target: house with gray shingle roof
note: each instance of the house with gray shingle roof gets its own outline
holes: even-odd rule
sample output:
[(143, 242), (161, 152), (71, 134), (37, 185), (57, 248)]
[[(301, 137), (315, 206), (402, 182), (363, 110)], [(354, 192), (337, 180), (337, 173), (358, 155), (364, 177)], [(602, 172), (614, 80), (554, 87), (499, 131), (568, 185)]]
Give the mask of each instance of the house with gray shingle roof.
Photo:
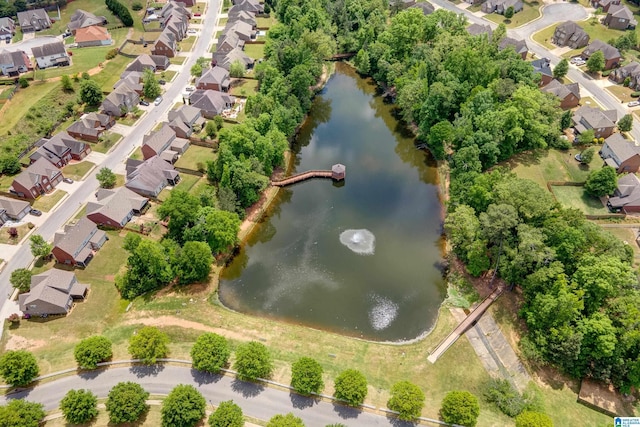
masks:
[(596, 138), (607, 138), (613, 133), (616, 125), (617, 118), (617, 114), (616, 110), (608, 110), (604, 111), (599, 108), (586, 106), (582, 106), (575, 111), (572, 118), (575, 128), (578, 133), (582, 133), (593, 128)]
[(205, 90), (209, 89), (228, 93), (231, 83), (229, 71), (219, 66), (215, 66), (203, 73), (201, 77), (196, 80), (196, 88), (199, 89)]
[(0, 53), (0, 69), (5, 76), (17, 76), (21, 73), (27, 72), (33, 68), (30, 60), (24, 51), (12, 51), (2, 50)]
[(612, 70), (609, 75), (609, 79), (619, 84), (623, 84), (628, 77), (629, 81), (628, 87), (633, 88), (637, 87), (640, 76), (640, 63), (633, 61), (628, 64), (622, 67)]
[(37, 62), (38, 68), (42, 69), (54, 66), (68, 66), (70, 63), (70, 59), (63, 43), (57, 40), (56, 42), (48, 43), (41, 46), (36, 46), (32, 47), (32, 52)]
[[(162, 153), (166, 150), (170, 150), (171, 145), (176, 138), (176, 132), (170, 127), (168, 123), (163, 123), (161, 128), (143, 137), (143, 143), (141, 148), (144, 160), (147, 160)], [(174, 152), (169, 156), (172, 160), (177, 156), (178, 152)]]
[(177, 184), (180, 180), (180, 175), (171, 164), (158, 156), (153, 157), (144, 161), (135, 160), (130, 158), (126, 160), (126, 175), (127, 181), (125, 186), (131, 190), (143, 196), (151, 198), (156, 198), (161, 191), (168, 185), (173, 186)]
[(140, 98), (135, 89), (131, 88), (125, 83), (115, 88), (103, 101), (101, 105), (101, 110), (107, 114), (119, 117), (124, 115), (138, 105)]
[(184, 104), (175, 110), (170, 110), (168, 113), (169, 126), (174, 130), (178, 139), (183, 138), (189, 138), (193, 132), (193, 127), (196, 125), (202, 125), (205, 121), (202, 117), (201, 110), (191, 105)]
[(253, 29), (251, 25), (240, 21), (235, 21), (231, 22), (228, 22), (224, 29), (222, 34), (225, 35), (231, 32), (235, 32), (239, 39), (245, 42), (250, 41), (255, 39), (257, 33), (255, 29)]
[(607, 206), (611, 211), (628, 213), (633, 212), (640, 212), (640, 180), (634, 173), (629, 173), (618, 178), (617, 187), (613, 196), (608, 199)]
[(540, 75), (540, 79), (539, 86), (544, 86), (550, 83), (553, 79), (553, 73), (550, 66), (550, 60), (547, 58), (541, 58), (530, 62), (534, 70), (534, 73)]
[(149, 200), (148, 198), (141, 196), (125, 187), (120, 187), (116, 189), (99, 189), (95, 195), (95, 201), (90, 201), (87, 205), (86, 211), (88, 219), (99, 225), (112, 228), (122, 228), (132, 219), (134, 215), (138, 215), (144, 211), (148, 204)]
[(169, 60), (166, 56), (160, 55), (153, 55), (144, 54), (140, 55), (126, 67), (125, 72), (129, 72), (133, 71), (142, 72), (146, 69), (150, 69), (154, 72), (161, 70), (166, 70), (170, 64)]
[(58, 263), (75, 266), (86, 267), (94, 255), (95, 251), (99, 250), (108, 239), (105, 232), (97, 228), (96, 224), (86, 217), (82, 217), (75, 225), (66, 225), (63, 231), (55, 234), (54, 237), (52, 253)]
[(86, 114), (67, 128), (67, 133), (73, 137), (89, 141), (96, 142), (99, 140), (101, 134), (115, 125), (115, 120), (113, 117), (106, 114), (92, 112), (87, 114)]
[(503, 37), (498, 46), (498, 49), (501, 51), (505, 49), (511, 48), (524, 60), (526, 59), (528, 52), (528, 46), (524, 40), (518, 40), (508, 37)]
[(609, 27), (609, 28), (623, 30), (629, 29), (633, 29), (637, 26), (637, 22), (634, 18), (633, 13), (626, 5), (611, 5), (608, 10), (607, 14), (603, 20), (603, 24)]
[(599, 153), (606, 165), (613, 167), (619, 173), (636, 173), (640, 168), (640, 147), (633, 141), (626, 140), (620, 133), (615, 133), (606, 139)]
[(191, 93), (189, 100), (191, 105), (196, 108), (200, 109), (202, 116), (208, 119), (211, 119), (216, 116), (221, 114), (225, 110), (233, 107), (235, 102), (235, 98), (225, 93), (211, 90), (199, 90), (199, 89)]
[(4, 18), (0, 18), (0, 40), (4, 40), (11, 39), (15, 33), (15, 23), (12, 18), (6, 17), (2, 17)]
[(233, 3), (237, 10), (242, 10), (256, 14), (264, 14), (264, 6), (256, 0), (235, 0)]
[(107, 19), (103, 16), (97, 16), (90, 12), (85, 11), (80, 9), (77, 9), (70, 18), (70, 22), (67, 26), (68, 30), (74, 35), (78, 29), (93, 26), (102, 26), (107, 24)]
[(503, 14), (509, 7), (513, 7), (514, 13), (520, 12), (523, 8), (523, 0), (486, 0), (481, 7), (482, 12), (487, 13), (494, 13)]
[(585, 48), (581, 55), (584, 60), (588, 60), (590, 56), (597, 51), (601, 51), (603, 53), (605, 60), (605, 70), (611, 69), (616, 67), (620, 63), (621, 59), (621, 54), (619, 50), (613, 46), (599, 40), (594, 40)]
[(63, 176), (60, 170), (50, 162), (44, 158), (39, 158), (18, 175), (14, 179), (12, 185), (9, 190), (12, 194), (28, 199), (35, 199), (41, 195), (53, 191), (58, 184), (63, 181)]
[(479, 24), (473, 23), (467, 27), (467, 31), (470, 35), (475, 36), (479, 36), (485, 34), (489, 37), (489, 40), (491, 38), (492, 34), (492, 30), (490, 25)]
[(560, 99), (560, 107), (563, 109), (569, 109), (577, 107), (581, 98), (580, 92), (580, 88), (578, 83), (563, 84), (554, 79), (540, 90), (554, 95)]
[(572, 21), (567, 21), (558, 25), (555, 30), (551, 42), (556, 45), (562, 47), (567, 46), (573, 49), (578, 49), (584, 47), (588, 44), (590, 37), (579, 25)]
[(45, 9), (39, 8), (41, 9), (36, 9), (19, 12), (17, 12), (17, 19), (23, 33), (28, 32), (40, 31), (51, 27), (51, 21)]
[(257, 29), (257, 21), (255, 15), (249, 12), (245, 11), (237, 11), (234, 13), (229, 13), (228, 22), (234, 22), (239, 21), (244, 22), (251, 25), (253, 29)]
[(218, 41), (216, 53), (219, 54), (226, 54), (230, 52), (235, 49), (239, 49), (241, 50), (244, 48), (245, 42), (239, 38), (239, 36), (234, 32), (224, 34), (220, 37)]
[(44, 158), (48, 160), (57, 167), (61, 168), (67, 164), (72, 160), (81, 160), (88, 155), (91, 150), (90, 146), (84, 142), (77, 140), (65, 131), (61, 131), (53, 136), (49, 139), (43, 138), (36, 144), (40, 147), (34, 153), (29, 156), (32, 163), (40, 158)]
[(31, 316), (40, 316), (45, 317), (51, 315), (64, 315), (68, 313), (73, 304), (74, 300), (84, 300), (87, 294), (88, 289), (87, 285), (78, 283), (75, 273), (54, 268), (31, 277), (31, 282), (30, 291), (19, 295), (19, 303), (20, 311)]
[(0, 225), (2, 225), (6, 222), (11, 220), (16, 221), (20, 220), (30, 212), (31, 206), (28, 202), (7, 197), (0, 196)]
[(435, 10), (434, 6), (430, 3), (425, 1), (421, 2), (418, 2), (408, 8), (416, 8), (422, 10), (423, 14), (425, 15), (429, 15), (435, 11)]
[(216, 65), (225, 69), (228, 71), (233, 63), (237, 61), (245, 67), (245, 70), (253, 68), (255, 61), (254, 59), (247, 56), (245, 52), (240, 48), (238, 47), (233, 49), (227, 53), (223, 53), (217, 52), (213, 54), (213, 60), (214, 66)]

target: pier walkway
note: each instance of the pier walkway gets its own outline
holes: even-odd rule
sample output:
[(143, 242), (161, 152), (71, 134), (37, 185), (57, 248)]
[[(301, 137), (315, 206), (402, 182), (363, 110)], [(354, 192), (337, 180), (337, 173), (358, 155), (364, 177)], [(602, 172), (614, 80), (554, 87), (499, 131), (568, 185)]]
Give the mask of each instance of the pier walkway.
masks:
[(312, 170), (300, 173), (281, 180), (271, 181), (271, 185), (281, 187), (291, 185), (306, 180), (314, 178), (330, 178), (336, 181), (342, 181), (345, 179), (346, 167), (341, 164), (334, 164), (331, 170)]

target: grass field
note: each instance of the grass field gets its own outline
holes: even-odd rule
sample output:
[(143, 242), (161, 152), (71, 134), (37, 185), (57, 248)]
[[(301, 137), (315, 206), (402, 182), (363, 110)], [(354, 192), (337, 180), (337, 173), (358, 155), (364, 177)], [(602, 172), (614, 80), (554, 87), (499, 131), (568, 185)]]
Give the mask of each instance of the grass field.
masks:
[[(10, 244), (14, 245), (19, 243), (30, 230), (27, 224), (23, 224), (17, 227), (13, 227), (5, 226), (0, 228), (0, 244)], [(16, 238), (11, 238), (11, 235), (9, 233), (10, 228), (15, 228), (18, 233)]]
[(41, 196), (32, 204), (33, 208), (40, 210), (44, 212), (47, 212), (68, 194), (65, 191), (58, 189), (53, 192), (49, 194)]
[(74, 180), (79, 180), (83, 179), (85, 175), (89, 172), (89, 170), (95, 166), (95, 164), (91, 162), (87, 161), (82, 161), (82, 162), (66, 165), (62, 170), (63, 176), (70, 178)]
[(78, 48), (72, 50), (71, 65), (66, 67), (53, 67), (40, 70), (35, 70), (33, 74), (35, 80), (40, 80), (47, 79), (64, 75), (72, 75), (84, 72), (96, 67), (101, 63), (105, 62), (105, 55), (114, 47), (108, 46), (106, 47), (96, 47)]
[(100, 153), (106, 153), (118, 142), (122, 139), (122, 135), (114, 132), (108, 131), (102, 134), (103, 140), (97, 143), (91, 143), (92, 150), (96, 151)]
[(256, 94), (258, 89), (259, 81), (256, 79), (233, 79), (231, 88), (230, 93), (235, 96), (251, 96)]
[[(189, 192), (192, 188), (201, 178), (201, 177), (184, 173), (180, 173), (180, 181), (174, 188), (182, 191)], [(168, 198), (172, 191), (168, 188), (164, 188), (158, 196), (158, 200), (164, 201)]]
[(49, 29), (38, 32), (38, 35), (59, 35), (65, 32), (71, 17), (76, 10), (79, 9), (85, 10), (95, 14), (97, 16), (103, 16), (107, 19), (108, 23), (107, 27), (122, 23), (107, 7), (104, 2), (97, 2), (94, 0), (74, 0), (72, 7), (61, 7), (61, 20), (56, 19), (56, 20)]
[(195, 42), (197, 38), (196, 36), (189, 36), (178, 43), (179, 49), (182, 52), (187, 52), (191, 51)]
[(204, 147), (193, 145), (191, 145), (184, 154), (182, 154), (178, 160), (175, 165), (178, 167), (198, 171), (198, 163), (205, 165), (206, 162), (215, 160), (217, 156), (211, 148)]
[(533, 40), (544, 46), (546, 49), (553, 50), (559, 47), (550, 42), (558, 24), (554, 24), (541, 30), (537, 32), (532, 36)]
[(539, 17), (540, 15), (540, 7), (543, 5), (539, 2), (534, 0), (530, 1), (523, 1), (523, 10), (515, 14), (510, 20), (505, 18), (504, 16), (496, 13), (486, 14), (484, 17), (497, 24), (504, 23), (507, 28), (515, 28), (523, 25)]
[(610, 214), (609, 210), (605, 207), (599, 199), (587, 194), (583, 187), (565, 186), (552, 186), (552, 191), (559, 203), (566, 208), (574, 208), (579, 210), (588, 215), (601, 215)]
[(141, 160), (143, 159), (143, 155), (140, 147), (137, 147), (135, 151), (128, 157), (134, 160)]
[(246, 55), (252, 58), (257, 60), (263, 58), (264, 56), (264, 44), (246, 44), (244, 48), (244, 53), (245, 51)]
[(273, 13), (271, 16), (267, 17), (257, 17), (256, 20), (256, 24), (258, 28), (269, 28), (273, 26), (277, 23), (277, 19), (275, 17)]
[(0, 134), (5, 134), (15, 126), (21, 118), (25, 116), (28, 110), (39, 101), (60, 85), (60, 82), (32, 82), (28, 88), (19, 89), (16, 93), (3, 113), (0, 117)]
[(103, 69), (97, 74), (92, 77), (101, 87), (104, 92), (111, 92), (115, 83), (120, 79), (120, 75), (131, 61), (131, 59), (117, 54), (117, 56), (105, 63)]

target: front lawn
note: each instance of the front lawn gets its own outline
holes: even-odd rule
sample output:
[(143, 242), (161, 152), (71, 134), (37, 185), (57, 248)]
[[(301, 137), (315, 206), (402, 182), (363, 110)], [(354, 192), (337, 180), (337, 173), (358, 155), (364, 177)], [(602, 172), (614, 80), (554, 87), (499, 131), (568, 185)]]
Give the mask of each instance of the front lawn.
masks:
[(95, 166), (95, 164), (91, 162), (87, 161), (84, 161), (72, 164), (69, 164), (62, 169), (63, 176), (70, 178), (74, 180), (82, 180), (89, 170)]
[(603, 205), (599, 198), (594, 197), (587, 194), (583, 187), (565, 186), (552, 186), (553, 193), (560, 204), (566, 208), (575, 208), (588, 215), (605, 215), (610, 213), (608, 209)]
[(634, 100), (638, 99), (630, 96), (634, 91), (633, 89), (626, 87), (622, 85), (614, 85), (612, 86), (607, 86), (605, 89), (610, 92), (623, 103), (627, 103)]
[(497, 24), (504, 23), (507, 28), (515, 28), (526, 24), (540, 16), (540, 7), (543, 5), (539, 2), (534, 0), (530, 1), (525, 0), (523, 4), (523, 10), (515, 14), (510, 20), (505, 18), (504, 16), (496, 13), (486, 14), (484, 17)]
[(185, 57), (180, 56), (176, 56), (172, 58), (170, 58), (170, 63), (173, 64), (177, 65), (181, 65), (185, 62), (187, 58)]
[(182, 168), (196, 171), (199, 169), (198, 164), (200, 164), (205, 167), (207, 161), (213, 161), (217, 158), (217, 154), (213, 152), (211, 148), (193, 145), (190, 145), (186, 152), (182, 154), (176, 163), (175, 166)]
[(197, 38), (196, 36), (189, 36), (178, 43), (179, 49), (182, 52), (187, 52), (191, 51), (194, 44)]
[[(6, 225), (0, 228), (0, 244), (6, 244), (15, 245), (19, 243), (25, 236), (30, 230), (28, 224), (23, 224), (16, 227), (6, 226)], [(15, 228), (18, 234), (15, 238), (12, 238), (9, 232), (10, 228)]]
[(141, 149), (141, 147), (137, 147), (135, 151), (129, 156), (130, 159), (137, 160), (141, 160), (143, 159), (143, 155)]
[(101, 136), (101, 141), (97, 143), (91, 143), (92, 150), (101, 153), (106, 153), (117, 143), (122, 139), (122, 135), (109, 131), (105, 131)]
[(541, 30), (537, 32), (532, 36), (533, 40), (544, 46), (546, 48), (550, 50), (555, 49), (559, 47), (550, 42), (554, 34), (556, 28), (559, 24), (555, 24)]
[(260, 59), (264, 57), (264, 44), (260, 44), (256, 43), (254, 44), (246, 44), (244, 48), (244, 53), (245, 51), (246, 55), (256, 60)]
[(48, 212), (61, 200), (68, 194), (64, 191), (59, 189), (55, 189), (53, 193), (41, 196), (35, 200), (32, 206), (36, 209), (40, 210), (44, 212)]
[(113, 49), (113, 46), (106, 46), (104, 47), (94, 47), (76, 48), (72, 50), (71, 65), (63, 67), (52, 67), (41, 70), (34, 70), (34, 80), (40, 80), (47, 79), (64, 75), (72, 75), (84, 72), (96, 67), (105, 61), (106, 54)]

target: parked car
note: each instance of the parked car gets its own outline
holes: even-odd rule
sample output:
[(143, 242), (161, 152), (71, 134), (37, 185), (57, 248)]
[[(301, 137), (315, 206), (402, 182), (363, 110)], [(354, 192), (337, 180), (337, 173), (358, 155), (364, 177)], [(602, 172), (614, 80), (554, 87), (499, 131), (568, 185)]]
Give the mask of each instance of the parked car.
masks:
[(73, 179), (65, 177), (64, 179), (63, 177), (63, 182), (70, 184), (72, 184), (74, 182)]
[(163, 100), (162, 96), (157, 97), (154, 101), (154, 105), (158, 106), (162, 101)]
[(148, 106), (150, 105), (149, 102), (148, 102), (144, 100), (140, 100), (139, 104), (144, 106)]
[(43, 213), (39, 210), (35, 209), (31, 209), (29, 213), (32, 215), (37, 216), (41, 216), (42, 214)]
[(640, 106), (640, 101), (632, 101), (627, 104), (628, 107), (633, 107)]
[(577, 162), (582, 162), (581, 153), (579, 153), (574, 156), (575, 160), (579, 161)]
[(160, 85), (164, 85), (166, 84), (166, 80), (162, 79), (158, 80), (158, 82)]

